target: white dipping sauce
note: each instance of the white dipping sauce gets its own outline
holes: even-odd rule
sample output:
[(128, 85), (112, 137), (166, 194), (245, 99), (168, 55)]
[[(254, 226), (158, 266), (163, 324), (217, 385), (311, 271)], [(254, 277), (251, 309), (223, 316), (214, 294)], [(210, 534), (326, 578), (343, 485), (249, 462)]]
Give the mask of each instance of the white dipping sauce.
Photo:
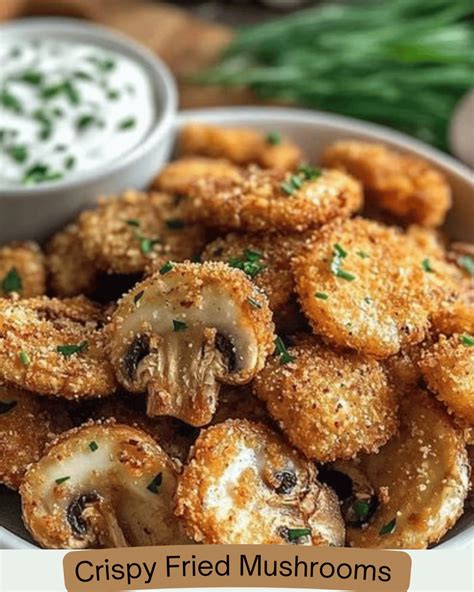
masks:
[(40, 39), (33, 40), (2, 42), (0, 49), (0, 188), (31, 185), (68, 178), (115, 161), (143, 141), (157, 117), (152, 87), (145, 69), (138, 63), (121, 54), (96, 46), (64, 41)]

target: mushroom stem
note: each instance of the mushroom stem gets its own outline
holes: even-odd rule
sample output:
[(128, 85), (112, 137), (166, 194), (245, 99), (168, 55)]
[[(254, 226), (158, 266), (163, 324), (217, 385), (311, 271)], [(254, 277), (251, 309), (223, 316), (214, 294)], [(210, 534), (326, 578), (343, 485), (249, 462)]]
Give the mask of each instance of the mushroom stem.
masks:
[(121, 528), (112, 507), (107, 504), (107, 508), (103, 501), (85, 509), (82, 515), (83, 519), (91, 525), (91, 527), (100, 543), (103, 548), (111, 548), (130, 547)]

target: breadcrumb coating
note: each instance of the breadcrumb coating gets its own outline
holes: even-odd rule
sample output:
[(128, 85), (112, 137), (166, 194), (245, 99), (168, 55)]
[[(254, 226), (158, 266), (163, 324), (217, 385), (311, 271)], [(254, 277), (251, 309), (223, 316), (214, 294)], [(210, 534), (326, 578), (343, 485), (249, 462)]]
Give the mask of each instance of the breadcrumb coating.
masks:
[(341, 546), (344, 540), (344, 529), (337, 501), (333, 492), (315, 480), (316, 471), (312, 463), (308, 462), (296, 451), (288, 446), (278, 434), (262, 424), (237, 419), (228, 421), (203, 430), (192, 450), (190, 461), (178, 479), (175, 514), (182, 519), (187, 533), (197, 542), (209, 544), (299, 544), (319, 546), (324, 545)]
[(447, 212), (451, 205), (451, 190), (443, 174), (433, 166), (420, 158), (393, 150), (382, 144), (347, 140), (341, 140), (331, 145), (323, 151), (322, 160), (324, 166), (341, 169), (352, 175), (362, 183), (366, 197), (379, 207), (395, 215), (404, 223), (414, 223), (430, 227), (438, 227), (443, 223)]
[(401, 431), (375, 455), (362, 455), (357, 466), (364, 472), (375, 491), (383, 491), (385, 495), (370, 523), (364, 528), (347, 528), (347, 542), (354, 547), (423, 549), (438, 541), (455, 523), (461, 515), (469, 484), (469, 466), (462, 432), (457, 429), (442, 406), (425, 392), (414, 390), (401, 399)]
[(49, 274), (49, 282), (54, 294), (60, 297), (71, 297), (83, 294), (89, 294), (94, 290), (98, 277), (98, 271), (93, 260), (86, 256), (77, 224), (71, 224), (53, 236), (46, 246), (46, 262)]
[(358, 218), (353, 220), (337, 221), (315, 232), (307, 249), (293, 260), (297, 291), (303, 311), (308, 317), (315, 332), (334, 345), (352, 348), (364, 353), (383, 358), (395, 354), (402, 348), (423, 341), (429, 325), (429, 315), (456, 291), (456, 286), (446, 271), (446, 264), (442, 261), (426, 255), (413, 240), (394, 228), (388, 228), (369, 220)]
[(294, 346), (288, 348), (289, 360), (288, 364), (278, 355), (270, 359), (254, 381), (253, 388), (256, 395), (266, 403), (269, 413), (292, 443), (309, 458), (324, 463), (340, 459), (350, 459), (360, 452), (374, 453), (396, 433), (398, 401), (396, 391), (391, 385), (380, 363), (370, 358), (354, 353), (335, 352), (319, 344), (314, 337), (299, 338)]
[(256, 232), (299, 232), (319, 226), (335, 218), (346, 218), (362, 206), (362, 192), (359, 183), (353, 178), (336, 170), (322, 170), (303, 168), (293, 174), (275, 170), (264, 170), (254, 166), (240, 169), (237, 177), (202, 176), (190, 185), (187, 194), (192, 199), (188, 200), (189, 217), (211, 227), (233, 230)]
[(43, 395), (53, 395), (66, 398), (77, 398), (110, 395), (116, 390), (116, 383), (112, 367), (106, 356), (106, 339), (101, 326), (104, 320), (101, 308), (83, 297), (62, 300), (40, 297), (16, 302), (0, 299), (0, 380), (9, 382), (27, 390)]
[(178, 141), (179, 153), (186, 155), (193, 155), (227, 159), (239, 165), (256, 164), (264, 168), (291, 170), (295, 168), (302, 159), (302, 151), (297, 145), (283, 138), (278, 134), (268, 134), (247, 128), (227, 128), (197, 123), (190, 123), (185, 126), (181, 132)]
[(216, 412), (211, 423), (212, 425), (224, 422), (229, 419), (246, 419), (254, 422), (261, 423), (272, 426), (273, 422), (267, 411), (265, 404), (252, 393), (251, 384), (237, 386), (231, 385), (223, 385), (219, 394), (219, 398)]
[(97, 208), (84, 212), (79, 219), (79, 233), (86, 256), (94, 261), (97, 267), (109, 273), (128, 274), (143, 272), (153, 261), (158, 264), (170, 260), (181, 261), (192, 258), (202, 250), (205, 242), (204, 230), (183, 220), (183, 210), (172, 196), (159, 193), (146, 194), (133, 191), (129, 191), (120, 197), (100, 200)]
[(23, 298), (27, 298), (44, 295), (46, 292), (46, 273), (44, 256), (38, 244), (31, 242), (13, 242), (0, 248), (0, 298), (8, 297), (13, 295), (17, 295)]
[(460, 294), (454, 300), (450, 300), (442, 303), (438, 309), (434, 311), (431, 317), (431, 324), (434, 332), (449, 335), (456, 333), (463, 333), (474, 334), (474, 283), (463, 283)]
[(42, 455), (48, 442), (52, 441), (58, 434), (70, 427), (70, 421), (64, 408), (60, 407), (53, 402), (25, 391), (20, 390), (12, 386), (0, 385), (0, 482), (15, 490), (18, 489), (28, 466), (32, 463), (38, 461)]
[(474, 426), (474, 335), (463, 335), (455, 334), (449, 338), (441, 335), (438, 342), (423, 352), (419, 365), (423, 376), (428, 386), (447, 407), (454, 414), (469, 425)]

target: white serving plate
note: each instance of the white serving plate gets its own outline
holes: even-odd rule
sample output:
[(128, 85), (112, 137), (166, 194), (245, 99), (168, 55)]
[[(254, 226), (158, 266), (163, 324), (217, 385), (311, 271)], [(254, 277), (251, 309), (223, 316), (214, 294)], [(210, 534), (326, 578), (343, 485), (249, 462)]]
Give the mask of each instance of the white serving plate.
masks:
[[(181, 112), (172, 134), (184, 124), (191, 121), (233, 126), (247, 126), (266, 131), (278, 131), (296, 141), (305, 151), (309, 159), (314, 162), (324, 147), (335, 140), (349, 137), (358, 139), (382, 142), (401, 150), (421, 156), (435, 165), (445, 173), (453, 190), (454, 204), (444, 228), (452, 238), (474, 242), (474, 173), (456, 160), (443, 153), (405, 135), (380, 126), (343, 117), (317, 112), (283, 108), (249, 107), (233, 107)], [(23, 526), (20, 516), (19, 495), (2, 488), (0, 494), (0, 548), (21, 549), (37, 548), (31, 541)], [(456, 525), (436, 548), (444, 550), (460, 549), (474, 544), (474, 513), (471, 509), (466, 511)]]

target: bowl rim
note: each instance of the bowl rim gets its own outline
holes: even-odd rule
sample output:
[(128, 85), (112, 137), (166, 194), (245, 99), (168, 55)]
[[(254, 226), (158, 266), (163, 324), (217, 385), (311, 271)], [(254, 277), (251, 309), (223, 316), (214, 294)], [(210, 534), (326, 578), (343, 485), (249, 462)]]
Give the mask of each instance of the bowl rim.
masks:
[(143, 140), (130, 149), (121, 157), (90, 170), (79, 173), (72, 178), (23, 187), (12, 186), (0, 188), (0, 198), (29, 198), (47, 193), (72, 190), (92, 182), (99, 182), (105, 178), (119, 174), (125, 169), (143, 158), (151, 149), (155, 148), (160, 138), (164, 139), (176, 118), (178, 98), (175, 80), (168, 67), (163, 61), (144, 46), (123, 34), (103, 25), (62, 17), (26, 17), (16, 21), (0, 24), (0, 42), (4, 35), (18, 34), (28, 36), (51, 33), (66, 36), (77, 41), (88, 41), (100, 47), (111, 48), (118, 53), (130, 58), (144, 67), (154, 92), (160, 91), (161, 107), (157, 112), (153, 123)]
[[(173, 134), (184, 124), (195, 120), (202, 123), (228, 124), (234, 126), (239, 125), (242, 118), (242, 125), (265, 124), (280, 120), (281, 122), (330, 126), (347, 134), (356, 133), (361, 133), (381, 142), (386, 142), (403, 150), (412, 152), (427, 159), (436, 164), (448, 169), (467, 183), (474, 184), (474, 171), (454, 158), (407, 135), (374, 123), (322, 112), (295, 108), (275, 107), (262, 107), (232, 106), (179, 111), (173, 126)], [(467, 527), (461, 532), (452, 536), (434, 547), (431, 551), (461, 549), (471, 547), (474, 543), (474, 525)], [(5, 548), (20, 550), (40, 550), (41, 548), (33, 544), (0, 525), (0, 549)]]

